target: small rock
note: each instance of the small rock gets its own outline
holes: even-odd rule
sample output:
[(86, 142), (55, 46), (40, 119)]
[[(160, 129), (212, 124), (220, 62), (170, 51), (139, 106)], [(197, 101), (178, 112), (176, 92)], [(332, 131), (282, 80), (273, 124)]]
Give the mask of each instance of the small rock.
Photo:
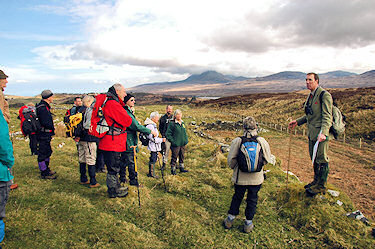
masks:
[(339, 204), (337, 205), (342, 206), (343, 204), (344, 203), (339, 200), (337, 200), (336, 204)]
[(360, 210), (356, 210), (358, 211), (355, 211), (351, 213), (347, 213), (347, 217), (356, 219), (361, 221), (367, 225), (370, 225), (369, 220), (362, 214)]
[(196, 121), (193, 121), (189, 124), (193, 125), (196, 125)]
[(340, 194), (340, 192), (332, 190), (328, 189), (330, 190), (327, 190), (327, 191), (330, 195), (334, 197), (338, 197)]

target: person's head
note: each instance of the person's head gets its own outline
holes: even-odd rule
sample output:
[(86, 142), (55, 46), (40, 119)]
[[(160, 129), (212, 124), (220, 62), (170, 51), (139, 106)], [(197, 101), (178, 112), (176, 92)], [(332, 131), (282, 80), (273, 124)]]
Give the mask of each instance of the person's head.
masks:
[(250, 116), (243, 119), (243, 128), (245, 131), (249, 131), (250, 132), (256, 130), (257, 130), (257, 124), (255, 118), (254, 118)]
[(0, 71), (0, 87), (2, 91), (3, 91), (6, 86), (7, 82), (8, 83), (7, 79), (8, 77), (1, 69)]
[(160, 116), (158, 112), (156, 110), (154, 113), (153, 111), (150, 115), (150, 118), (153, 122), (158, 123)]
[(51, 90), (46, 90), (42, 91), (41, 95), (43, 100), (47, 102), (48, 103), (52, 103), (53, 101), (53, 94)]
[(182, 111), (180, 109), (176, 109), (178, 110), (175, 110), (174, 114), (174, 118), (179, 121), (182, 119)]
[(82, 98), (80, 97), (75, 97), (74, 100), (74, 105), (80, 107), (78, 106), (82, 106)]
[(319, 76), (315, 73), (308, 73), (306, 76), (306, 87), (311, 91), (313, 91), (318, 87), (319, 83)]
[(127, 95), (126, 92), (125, 88), (122, 84), (118, 83), (117, 83), (113, 85), (114, 88), (118, 97), (119, 97), (123, 102), (126, 95)]
[(82, 100), (83, 105), (86, 107), (92, 106), (90, 105), (94, 102), (95, 98), (94, 97), (90, 95), (86, 95)]
[(167, 105), (166, 108), (166, 112), (169, 116), (170, 115), (173, 113), (173, 107), (171, 105)]
[(127, 94), (127, 95), (124, 99), (124, 103), (131, 108), (134, 107), (135, 103), (135, 97), (131, 94)]

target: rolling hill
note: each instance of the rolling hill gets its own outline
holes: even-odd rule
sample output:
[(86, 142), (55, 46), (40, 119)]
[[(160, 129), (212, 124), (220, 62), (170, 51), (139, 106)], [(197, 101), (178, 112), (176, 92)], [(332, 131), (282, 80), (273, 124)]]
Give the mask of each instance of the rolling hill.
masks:
[[(255, 93), (276, 93), (297, 91), (305, 89), (305, 82), (304, 84), (305, 73), (296, 71), (286, 71), (262, 77), (248, 78), (240, 76), (226, 75), (213, 71), (208, 71), (201, 74), (193, 75), (181, 81), (152, 83), (144, 84), (128, 89), (132, 92), (151, 92), (155, 94), (183, 95), (188, 96), (228, 96), (240, 94)], [(375, 86), (375, 69), (358, 75), (350, 72), (342, 71), (334, 71), (320, 74), (320, 83), (323, 87), (330, 88), (346, 88), (369, 87)]]

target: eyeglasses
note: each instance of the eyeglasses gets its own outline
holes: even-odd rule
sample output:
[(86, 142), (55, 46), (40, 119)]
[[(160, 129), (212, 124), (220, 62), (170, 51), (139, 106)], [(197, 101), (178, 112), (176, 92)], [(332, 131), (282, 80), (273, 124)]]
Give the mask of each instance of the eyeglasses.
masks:
[(135, 102), (135, 99), (133, 99), (129, 101)]

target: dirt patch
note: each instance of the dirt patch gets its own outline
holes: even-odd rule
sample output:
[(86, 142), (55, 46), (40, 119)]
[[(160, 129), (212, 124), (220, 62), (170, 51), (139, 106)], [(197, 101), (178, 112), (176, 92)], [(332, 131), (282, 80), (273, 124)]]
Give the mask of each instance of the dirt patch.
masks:
[[(373, 162), (375, 157), (375, 152), (365, 151), (349, 147), (340, 143), (334, 141), (330, 143), (329, 159), (330, 157), (330, 170), (328, 182), (338, 187), (349, 196), (357, 208), (363, 212), (370, 220), (375, 220), (375, 170), (369, 167), (368, 162)], [(313, 175), (313, 171), (308, 153), (308, 147), (307, 140), (297, 139), (293, 136), (292, 143), (292, 151), (290, 163), (290, 171), (297, 175), (302, 182), (311, 182)], [(289, 137), (281, 138), (268, 138), (273, 154), (282, 160), (282, 168), (286, 171), (288, 163), (288, 153)]]

